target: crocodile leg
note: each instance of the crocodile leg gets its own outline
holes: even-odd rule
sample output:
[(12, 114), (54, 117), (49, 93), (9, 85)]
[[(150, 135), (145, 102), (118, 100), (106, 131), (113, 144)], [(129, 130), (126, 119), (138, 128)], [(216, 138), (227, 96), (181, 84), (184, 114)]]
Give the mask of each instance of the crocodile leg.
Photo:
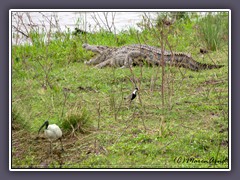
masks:
[(106, 55), (104, 54), (100, 54), (98, 55), (96, 56), (98, 57), (93, 58), (88, 61), (85, 62), (85, 64), (90, 65), (94, 65), (104, 62), (106, 58)]
[(97, 68), (102, 68), (106, 66), (111, 65), (112, 58), (111, 60), (111, 58), (107, 60), (106, 60), (103, 62), (102, 62), (95, 66)]
[(130, 67), (134, 64), (132, 63), (136, 64), (139, 64), (139, 59), (140, 61), (139, 57), (142, 57), (142, 55), (140, 51), (131, 51), (131, 52), (127, 54), (124, 64), (124, 67)]

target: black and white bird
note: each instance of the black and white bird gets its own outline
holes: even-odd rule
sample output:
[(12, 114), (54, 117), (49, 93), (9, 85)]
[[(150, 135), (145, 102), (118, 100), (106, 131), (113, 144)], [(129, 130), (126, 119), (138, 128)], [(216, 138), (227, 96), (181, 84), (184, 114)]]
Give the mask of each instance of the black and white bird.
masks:
[(130, 101), (130, 102), (134, 99), (136, 98), (138, 89), (137, 86), (132, 93), (132, 94), (124, 98), (125, 99)]
[(47, 119), (42, 126), (40, 128), (38, 132), (39, 135), (39, 133), (43, 127), (45, 127), (44, 132), (45, 137), (50, 141), (50, 154), (52, 154), (52, 142), (58, 140), (61, 142), (62, 152), (63, 150), (63, 146), (61, 138), (62, 138), (62, 132), (60, 128), (55, 124), (50, 124), (49, 126), (49, 122)]

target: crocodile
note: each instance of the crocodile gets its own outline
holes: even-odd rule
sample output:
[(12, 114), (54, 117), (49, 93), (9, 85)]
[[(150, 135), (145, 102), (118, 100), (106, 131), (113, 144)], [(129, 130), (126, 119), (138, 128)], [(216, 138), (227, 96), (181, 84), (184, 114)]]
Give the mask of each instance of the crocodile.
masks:
[(87, 50), (94, 52), (97, 56), (84, 63), (91, 65), (96, 65), (95, 68), (102, 68), (106, 66), (120, 67), (125, 68), (123, 67), (128, 67), (136, 65), (140, 65), (143, 63), (147, 63), (150, 65), (162, 66), (162, 53), (164, 60), (164, 64), (168, 64), (171, 66), (183, 67), (195, 71), (207, 69), (220, 68), (225, 65), (207, 64), (198, 62), (194, 60), (190, 54), (179, 52), (164, 51), (163, 54), (161, 49), (156, 47), (142, 44), (136, 44), (128, 45), (120, 47), (114, 47), (95, 45), (83, 44), (82, 47)]

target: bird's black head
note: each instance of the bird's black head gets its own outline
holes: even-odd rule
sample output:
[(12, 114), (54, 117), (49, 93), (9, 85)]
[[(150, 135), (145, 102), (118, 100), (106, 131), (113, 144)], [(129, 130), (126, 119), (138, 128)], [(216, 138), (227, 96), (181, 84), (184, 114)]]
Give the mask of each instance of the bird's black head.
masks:
[(46, 127), (47, 128), (49, 124), (49, 121), (47, 119), (44, 123)]
[(139, 90), (137, 87), (134, 89), (138, 91)]
[(49, 124), (49, 121), (47, 119), (42, 126), (40, 128), (38, 132), (39, 135), (39, 133), (44, 126), (45, 126), (45, 128), (46, 130)]

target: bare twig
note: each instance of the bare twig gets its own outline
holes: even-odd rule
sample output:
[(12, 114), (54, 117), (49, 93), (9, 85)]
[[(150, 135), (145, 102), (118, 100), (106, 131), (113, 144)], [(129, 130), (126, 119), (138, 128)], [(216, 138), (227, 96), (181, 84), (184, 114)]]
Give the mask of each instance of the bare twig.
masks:
[(99, 101), (97, 104), (98, 105), (97, 108), (98, 120), (98, 124), (97, 129), (99, 130), (100, 129), (100, 125), (101, 113), (101, 105)]

